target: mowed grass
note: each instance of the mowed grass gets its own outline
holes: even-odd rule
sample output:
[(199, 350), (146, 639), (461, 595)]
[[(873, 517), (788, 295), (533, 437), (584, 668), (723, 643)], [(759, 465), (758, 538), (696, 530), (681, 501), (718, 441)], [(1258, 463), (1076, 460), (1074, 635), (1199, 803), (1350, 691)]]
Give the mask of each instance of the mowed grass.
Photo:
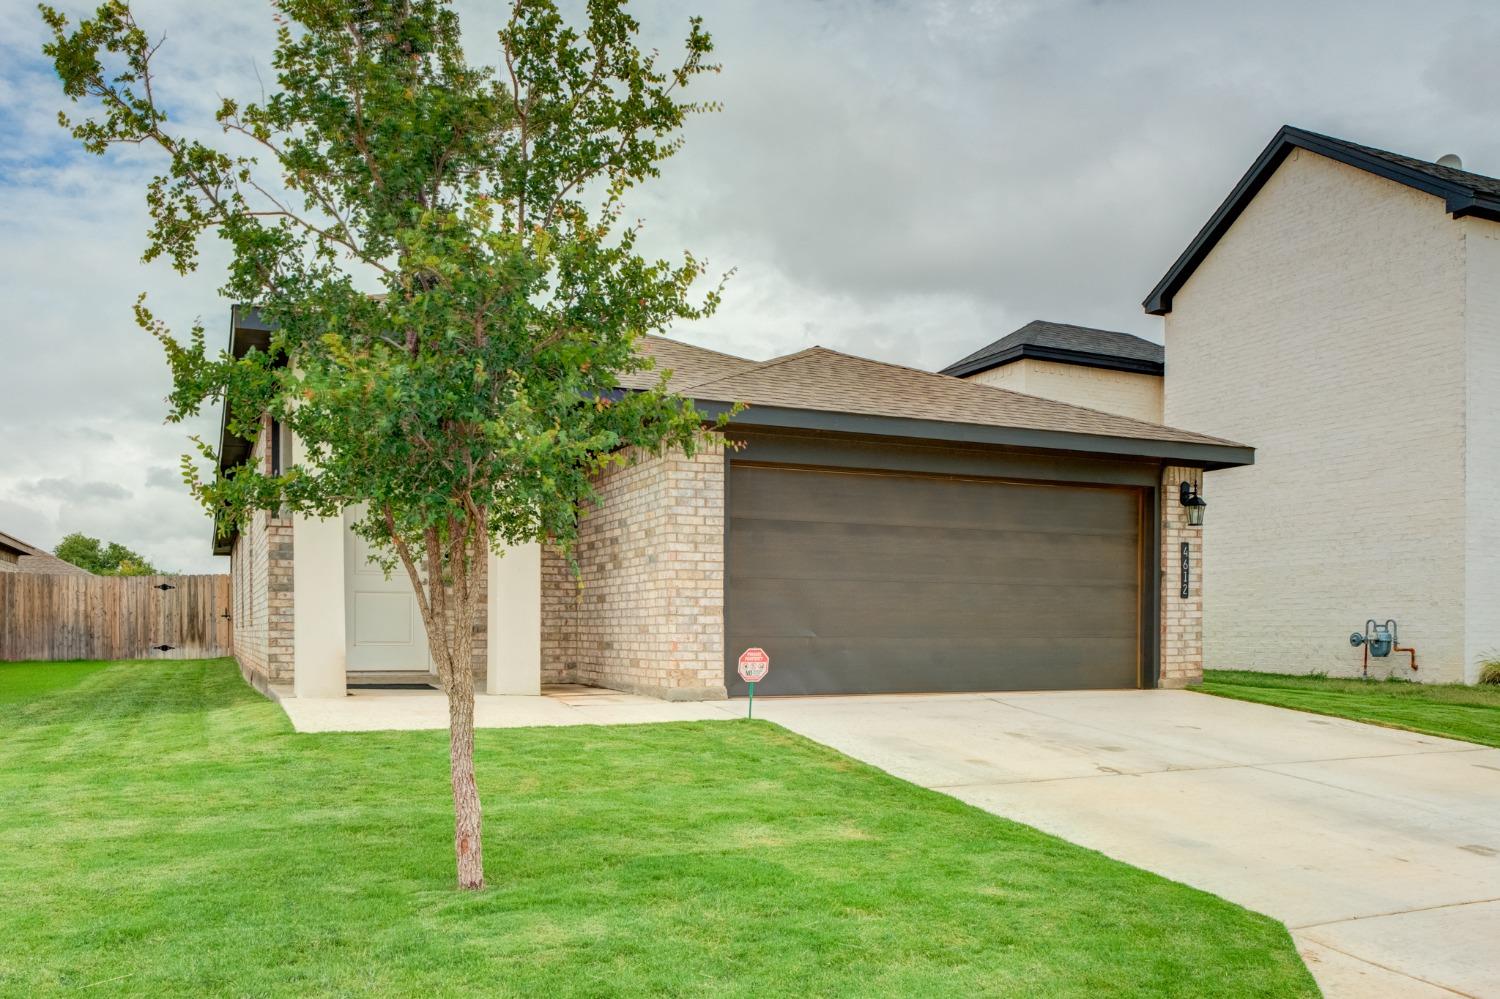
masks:
[(1246, 671), (1205, 671), (1203, 683), (1194, 689), (1213, 694), (1477, 743), (1500, 748), (1500, 687), (1415, 683), (1398, 679), (1370, 680), (1288, 675)]
[[(454, 891), (445, 733), (294, 734), (280, 709), (245, 686), (230, 661), (111, 664), (69, 686), (2, 709), (0, 760), (0, 994), (35, 996), (82, 990), (89, 995), (970, 996), (1310, 996), (1317, 994), (1282, 925), (1215, 898), (892, 778), (762, 721), (481, 731), (476, 742), (491, 887), (479, 894)], [(6, 668), (0, 683), (33, 683), (53, 664)]]
[(109, 663), (94, 661), (59, 661), (45, 664), (39, 668), (39, 664), (26, 662), (0, 662), (0, 712), (6, 706), (35, 700), (42, 695), (73, 686), (110, 665)]

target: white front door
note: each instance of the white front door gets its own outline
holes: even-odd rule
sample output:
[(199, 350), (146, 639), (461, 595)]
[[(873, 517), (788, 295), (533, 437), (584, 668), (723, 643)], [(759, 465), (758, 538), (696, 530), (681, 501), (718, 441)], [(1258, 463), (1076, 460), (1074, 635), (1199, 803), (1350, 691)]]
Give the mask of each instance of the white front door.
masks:
[(347, 669), (351, 671), (431, 671), (431, 657), (417, 601), (404, 568), (398, 565), (388, 578), (379, 565), (370, 560), (371, 547), (367, 541), (353, 532), (350, 526), (363, 514), (355, 509), (345, 512), (345, 560)]

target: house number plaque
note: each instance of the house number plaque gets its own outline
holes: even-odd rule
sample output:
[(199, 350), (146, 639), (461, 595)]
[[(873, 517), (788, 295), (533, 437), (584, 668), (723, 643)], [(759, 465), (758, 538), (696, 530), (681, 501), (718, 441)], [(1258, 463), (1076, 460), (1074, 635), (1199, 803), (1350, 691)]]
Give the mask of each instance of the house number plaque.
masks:
[(1190, 543), (1184, 542), (1180, 545), (1181, 557), (1181, 575), (1180, 596), (1185, 599), (1190, 596)]

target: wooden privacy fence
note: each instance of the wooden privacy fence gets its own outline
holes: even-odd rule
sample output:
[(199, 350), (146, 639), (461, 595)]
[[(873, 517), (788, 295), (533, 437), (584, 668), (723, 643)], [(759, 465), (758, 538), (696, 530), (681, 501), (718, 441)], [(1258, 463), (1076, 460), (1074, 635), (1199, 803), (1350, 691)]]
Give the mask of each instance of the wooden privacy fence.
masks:
[(229, 575), (111, 577), (70, 574), (0, 573), (0, 660), (46, 660), (183, 659), (231, 655), (230, 584)]

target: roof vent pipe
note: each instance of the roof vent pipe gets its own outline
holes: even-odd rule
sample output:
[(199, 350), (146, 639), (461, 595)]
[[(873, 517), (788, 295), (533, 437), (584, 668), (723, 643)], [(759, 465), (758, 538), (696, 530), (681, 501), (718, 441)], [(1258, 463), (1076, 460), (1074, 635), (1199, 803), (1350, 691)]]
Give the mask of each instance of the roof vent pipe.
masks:
[(1459, 155), (1453, 153), (1449, 153), (1441, 156), (1435, 161), (1437, 165), (1457, 170), (1463, 170), (1463, 163)]

